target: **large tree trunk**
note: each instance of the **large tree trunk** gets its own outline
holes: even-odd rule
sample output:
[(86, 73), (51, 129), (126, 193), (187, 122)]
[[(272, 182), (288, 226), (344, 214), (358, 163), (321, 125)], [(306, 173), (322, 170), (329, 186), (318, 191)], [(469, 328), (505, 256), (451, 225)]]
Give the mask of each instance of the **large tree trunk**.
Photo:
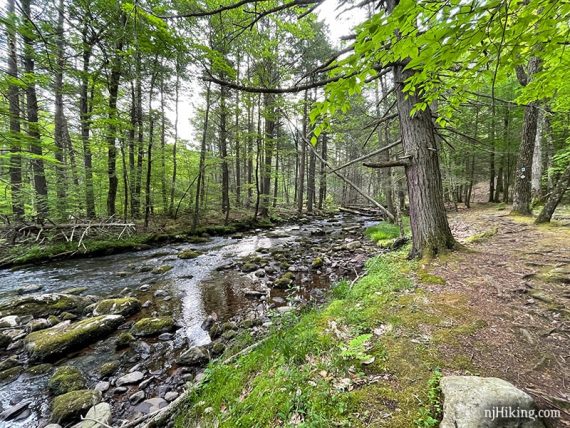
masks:
[(85, 180), (85, 192), (86, 212), (87, 218), (94, 218), (96, 215), (93, 183), (92, 160), (92, 154), (90, 142), (90, 127), (91, 123), (89, 101), (89, 76), (90, 60), (92, 53), (92, 46), (91, 41), (88, 36), (88, 25), (86, 21), (83, 28), (82, 33), (83, 51), (82, 55), (83, 61), (83, 67), (81, 76), (80, 99), (80, 115), (81, 137), (83, 148), (83, 156)]
[(56, 166), (56, 192), (58, 199), (58, 211), (61, 218), (65, 218), (67, 200), (66, 193), (66, 180), (64, 156), (65, 141), (66, 135), (65, 121), (63, 99), (63, 73), (65, 65), (64, 34), (64, 0), (59, 0), (58, 13), (57, 36), (56, 42), (57, 50), (57, 62), (54, 82), (55, 102), (55, 126), (54, 135)]
[(161, 95), (160, 101), (161, 111), (161, 132), (160, 136), (161, 152), (161, 184), (162, 206), (163, 211), (165, 214), (168, 210), (167, 183), (166, 174), (166, 123), (165, 110), (164, 87), (164, 75), (161, 78), (161, 89), (160, 87)]
[(225, 223), (227, 224), (229, 220), (230, 207), (229, 192), (229, 169), (227, 157), (228, 153), (227, 146), (227, 118), (228, 114), (226, 104), (228, 90), (224, 85), (220, 89), (221, 93), (220, 98), (220, 127), (219, 131), (220, 139), (219, 145), (220, 145), (221, 170), (222, 176), (222, 201), (221, 205), (222, 211), (225, 215)]
[[(538, 102), (532, 102), (525, 107), (524, 120), (522, 138), (517, 161), (513, 191), (513, 202), (512, 213), (520, 215), (531, 215), (531, 176), (532, 162), (537, 129), (538, 117)], [(526, 72), (520, 67), (517, 68), (517, 76), (522, 86), (527, 85), (532, 77), (539, 69), (540, 61), (538, 58), (534, 57), (529, 60), (528, 70)]]
[[(22, 177), (22, 162), (20, 154), (21, 150), (21, 134), (19, 98), (19, 91), (18, 86), (14, 84), (10, 84), (8, 88), (10, 139), (10, 157), (9, 170), (12, 211), (15, 216), (16, 220), (21, 220), (24, 215), (24, 204), (21, 193)], [(7, 31), (8, 55), (7, 61), (8, 69), (8, 73), (15, 81), (18, 77), (16, 29), (12, 27), (10, 23), (6, 23)], [(7, 10), (9, 16), (15, 16), (15, 0), (9, 0)]]
[(154, 88), (156, 77), (156, 71), (152, 76), (150, 86), (148, 104), (149, 128), (149, 132), (147, 152), (147, 168), (145, 188), (145, 200), (144, 223), (144, 229), (148, 228), (152, 205), (152, 189), (151, 185), (152, 175), (152, 154), (154, 139), (154, 123), (155, 125), (154, 115), (152, 109), (152, 104)]
[(550, 222), (551, 219), (567, 188), (570, 184), (570, 165), (568, 165), (561, 176), (559, 178), (555, 187), (548, 198), (542, 210), (538, 216), (535, 222), (536, 224)]
[(413, 244), (410, 256), (415, 257), (433, 256), (453, 248), (455, 244), (448, 222), (444, 204), (438, 150), (436, 146), (435, 131), (430, 108), (411, 114), (413, 106), (422, 100), (415, 94), (407, 94), (403, 92), (404, 82), (412, 75), (412, 71), (404, 69), (403, 65), (395, 65), (394, 70), (394, 78), (396, 89), (401, 131), (401, 137), (405, 154), (410, 157), (410, 163), (406, 170), (410, 208), (410, 218), (413, 240)]
[[(35, 78), (35, 66), (33, 41), (29, 34), (30, 28), (23, 35), (24, 45), (24, 66), (26, 74), (32, 79), (26, 86), (26, 103), (28, 127), (28, 134), (30, 138), (30, 150), (34, 157), (31, 161), (34, 180), (34, 187), (36, 195), (36, 210), (40, 216), (47, 217), (49, 213), (48, 204), (48, 190), (43, 159), (43, 152), (41, 142), (38, 112), (38, 105), (35, 82), (33, 80)], [(30, 22), (31, 12), (31, 0), (22, 0), (21, 4), (25, 22)]]

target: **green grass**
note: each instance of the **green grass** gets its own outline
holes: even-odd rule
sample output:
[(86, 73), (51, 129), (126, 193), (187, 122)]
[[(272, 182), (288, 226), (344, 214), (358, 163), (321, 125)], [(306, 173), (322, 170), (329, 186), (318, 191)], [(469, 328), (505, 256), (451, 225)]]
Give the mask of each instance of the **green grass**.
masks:
[[(456, 295), (444, 295), (433, 304), (421, 289), (416, 288), (412, 279), (418, 268), (417, 262), (406, 260), (408, 247), (400, 251), (373, 258), (367, 263), (368, 273), (352, 286), (346, 281), (341, 281), (331, 291), (331, 301), (323, 308), (310, 310), (298, 315), (288, 314), (260, 346), (230, 364), (212, 362), (208, 368), (205, 382), (195, 389), (175, 421), (177, 427), (207, 426), (234, 427), (267, 427), (282, 426), (327, 427), (335, 426), (358, 427), (378, 426), (401, 427), (425, 426), (433, 406), (433, 385), (428, 383), (436, 367), (451, 366), (455, 369), (468, 369), (469, 359), (451, 358), (446, 363), (437, 348), (442, 344), (454, 343), (458, 338), (476, 331), (477, 327), (468, 317), (467, 305)], [(421, 340), (423, 331), (435, 329), (427, 343)], [(452, 328), (445, 322), (451, 318), (455, 320)], [(221, 361), (237, 349), (226, 352)]]
[[(390, 247), (393, 243), (400, 235), (400, 230), (398, 225), (396, 224), (383, 221), (376, 225), (366, 228), (365, 234), (368, 238), (375, 242), (382, 247)], [(403, 217), (402, 221), (405, 235), (410, 233), (410, 228), (409, 217)]]

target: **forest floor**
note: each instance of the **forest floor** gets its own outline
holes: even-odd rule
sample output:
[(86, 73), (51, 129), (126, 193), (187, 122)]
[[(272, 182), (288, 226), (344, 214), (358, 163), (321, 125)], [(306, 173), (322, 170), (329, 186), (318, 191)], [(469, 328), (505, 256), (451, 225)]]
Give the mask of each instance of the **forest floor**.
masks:
[(511, 217), (502, 205), (481, 205), (449, 215), (455, 237), (464, 245), (460, 250), (433, 260), (409, 261), (406, 257), (407, 249), (375, 256), (369, 261), (366, 275), (353, 282), (342, 282), (333, 289), (330, 304), (298, 315), (289, 314), (259, 347), (231, 363), (211, 363), (205, 382), (192, 393), (185, 410), (178, 415), (177, 426), (272, 426), (437, 427), (440, 408), (437, 381), (441, 374), (467, 374), (502, 377), (532, 395), (541, 409), (561, 409), (561, 418), (546, 421), (549, 427), (570, 427), (570, 398), (568, 386), (570, 379), (570, 294), (567, 287), (570, 282), (570, 228), (564, 220), (545, 226), (535, 226), (530, 219)]

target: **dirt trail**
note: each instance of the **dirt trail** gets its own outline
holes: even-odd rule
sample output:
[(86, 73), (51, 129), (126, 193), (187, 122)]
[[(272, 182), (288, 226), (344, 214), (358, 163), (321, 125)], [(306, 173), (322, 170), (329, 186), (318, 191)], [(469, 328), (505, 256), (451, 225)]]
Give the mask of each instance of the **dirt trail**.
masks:
[(499, 211), (496, 206), (482, 206), (452, 215), (450, 220), (455, 236), (465, 244), (465, 249), (430, 263), (427, 268), (431, 273), (445, 278), (446, 286), (427, 285), (431, 299), (444, 299), (451, 294), (465, 297), (470, 319), (477, 319), (480, 326), (474, 333), (465, 336), (445, 350), (451, 355), (469, 356), (473, 366), (481, 376), (496, 376), (506, 379), (535, 397), (541, 409), (561, 409), (562, 419), (548, 422), (551, 426), (570, 426), (570, 227), (561, 223), (549, 226), (535, 226), (530, 219), (510, 218), (507, 210)]

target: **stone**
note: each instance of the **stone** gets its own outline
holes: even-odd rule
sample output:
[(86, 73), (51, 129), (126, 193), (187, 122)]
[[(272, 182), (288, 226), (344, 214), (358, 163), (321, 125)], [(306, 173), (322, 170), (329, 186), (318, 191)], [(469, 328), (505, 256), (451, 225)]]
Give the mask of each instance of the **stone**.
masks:
[(237, 331), (235, 330), (227, 330), (222, 333), (222, 338), (226, 339), (224, 340), (229, 340), (237, 336)]
[(125, 298), (111, 299), (106, 299), (98, 302), (93, 311), (93, 315), (97, 316), (102, 315), (121, 315), (125, 317), (128, 317), (138, 312), (141, 308), (141, 304), (138, 299), (131, 297), (123, 297)]
[(158, 290), (156, 290), (154, 294), (155, 297), (164, 297), (168, 296), (168, 295), (167, 291), (160, 289)]
[(276, 288), (286, 288), (290, 286), (293, 282), (295, 280), (295, 276), (293, 272), (285, 272), (281, 277), (274, 281), (273, 286)]
[(6, 316), (2, 318), (0, 318), (0, 328), (15, 328), (19, 326), (20, 322), (20, 317), (16, 315), (11, 315), (13, 316)]
[(124, 332), (118, 335), (115, 345), (117, 349), (122, 349), (128, 347), (130, 344), (136, 340), (135, 337), (131, 334), (127, 332)]
[(50, 328), (31, 333), (25, 338), (25, 347), (32, 361), (41, 361), (52, 360), (94, 342), (111, 334), (118, 326), (124, 322), (124, 318), (119, 315), (103, 315), (98, 317), (88, 318), (72, 324), (68, 321), (59, 324)]
[(27, 410), (32, 401), (26, 400), (12, 406), (3, 411), (0, 415), (0, 421), (9, 421), (15, 418), (26, 410)]
[(144, 374), (140, 371), (135, 371), (131, 373), (130, 373), (118, 378), (116, 382), (116, 386), (120, 387), (120, 386), (133, 384), (138, 383), (143, 380), (144, 376)]
[(172, 391), (170, 391), (165, 394), (164, 399), (169, 402), (171, 402), (175, 400), (179, 397), (179, 393)]
[(62, 428), (61, 425), (57, 424), (49, 424), (44, 427), (45, 428)]
[(48, 294), (28, 296), (23, 296), (6, 303), (0, 304), (0, 317), (4, 317), (10, 315), (15, 315), (19, 316), (32, 315), (38, 318), (44, 318), (50, 315), (56, 315), (62, 312), (66, 311), (80, 314), (86, 306), (92, 303), (89, 298), (67, 294), (56, 293)]
[(37, 284), (27, 284), (23, 286), (16, 289), (16, 293), (20, 295), (24, 294), (35, 293), (42, 290), (44, 286)]
[(181, 259), (193, 259), (198, 257), (202, 254), (201, 253), (195, 250), (190, 249), (186, 249), (178, 253), (177, 257)]
[(110, 426), (112, 419), (112, 410), (110, 405), (106, 402), (102, 402), (90, 408), (85, 417), (86, 420), (84, 420), (77, 424), (71, 428), (100, 428), (103, 426)]
[(5, 370), (0, 372), (0, 385), (3, 385), (8, 384), (16, 380), (20, 375), (23, 371), (23, 368), (21, 366), (17, 366)]
[(159, 341), (160, 340), (163, 341), (167, 341), (172, 340), (174, 336), (173, 335), (172, 333), (163, 333), (158, 336)]
[[(65, 321), (68, 320), (74, 320), (78, 318), (78, 316), (69, 312), (64, 312), (60, 314), (61, 319)], [(55, 325), (53, 324), (49, 323), (52, 325)]]
[(317, 257), (315, 258), (314, 258), (311, 264), (311, 267), (317, 269), (323, 266), (324, 263), (322, 258), (321, 257)]
[(362, 244), (358, 241), (353, 241), (346, 244), (346, 249), (349, 250), (354, 250), (358, 249), (362, 247)]
[(147, 308), (151, 306), (152, 305), (152, 301), (148, 300), (146, 301), (142, 304), (142, 308)]
[(50, 327), (53, 325), (45, 318), (39, 318), (31, 321), (28, 326), (30, 331), (32, 332), (45, 329)]
[(40, 376), (46, 374), (52, 370), (53, 369), (53, 365), (49, 364), (37, 364), (39, 365), (30, 366), (26, 371), (33, 376)]
[(119, 367), (120, 365), (118, 361), (112, 361), (105, 363), (100, 366), (99, 372), (102, 377), (108, 377), (115, 373)]
[(156, 274), (163, 274), (173, 269), (173, 266), (167, 265), (160, 265), (162, 266), (158, 266), (152, 269), (151, 273)]
[(62, 290), (64, 291), (61, 292), (65, 294), (77, 295), (81, 294), (89, 289), (87, 288), (89, 287), (73, 287)]
[(51, 393), (55, 395), (59, 395), (78, 390), (85, 389), (86, 385), (84, 376), (78, 368), (71, 366), (63, 366), (57, 368), (48, 382), (48, 387)]
[(96, 391), (100, 391), (102, 394), (110, 389), (110, 382), (106, 381), (101, 381), (97, 383), (94, 388)]
[(20, 363), (17, 358), (16, 356), (11, 356), (7, 358), (6, 358), (1, 361), (0, 362), (0, 372), (20, 365)]
[(202, 347), (194, 347), (182, 353), (178, 358), (177, 362), (181, 365), (193, 366), (207, 363), (209, 360), (209, 356), (206, 350)]
[(294, 311), (295, 308), (291, 306), (280, 306), (282, 307), (277, 307), (276, 309), (279, 314), (283, 314), (288, 313)]
[(131, 333), (135, 336), (141, 337), (158, 335), (162, 333), (170, 332), (175, 329), (175, 325), (172, 317), (157, 317), (155, 318), (143, 318), (135, 323), (131, 329)]
[(127, 392), (128, 388), (126, 387), (118, 387), (114, 389), (112, 393), (115, 395), (122, 394), (126, 392)]
[(77, 390), (55, 397), (52, 403), (52, 413), (50, 421), (56, 423), (65, 424), (77, 420), (86, 411), (92, 407), (100, 403), (102, 398), (101, 392), (93, 390)]
[(485, 410), (490, 411), (494, 409), (508, 408), (524, 410), (535, 410), (534, 402), (531, 396), (504, 380), (497, 378), (486, 378), (474, 376), (444, 376), (440, 383), (444, 400), (443, 409), (443, 419), (439, 428), (544, 428), (544, 424), (540, 420), (522, 419), (504, 419), (500, 417), (493, 419), (491, 414), (485, 414)]
[(143, 414), (147, 414), (152, 413), (165, 407), (168, 405), (168, 401), (158, 397), (148, 399), (139, 404), (135, 407), (135, 411)]
[(130, 396), (129, 399), (130, 403), (133, 405), (135, 405), (145, 399), (145, 392), (143, 391), (138, 391)]
[(222, 354), (225, 350), (226, 348), (224, 344), (220, 342), (214, 342), (212, 345), (212, 352), (214, 355), (218, 355)]

